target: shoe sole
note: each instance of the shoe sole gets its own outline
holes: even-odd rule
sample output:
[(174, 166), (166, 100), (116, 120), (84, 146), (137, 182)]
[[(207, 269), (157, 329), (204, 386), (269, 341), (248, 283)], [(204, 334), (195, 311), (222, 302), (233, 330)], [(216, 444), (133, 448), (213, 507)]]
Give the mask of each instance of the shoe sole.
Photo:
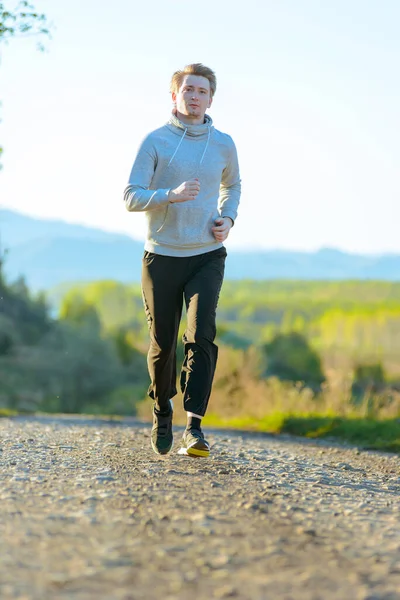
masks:
[(210, 450), (204, 450), (193, 448), (194, 447), (187, 449), (183, 447), (178, 451), (178, 455), (183, 455), (193, 457), (208, 457), (210, 453)]
[(168, 454), (171, 450), (173, 445), (173, 442), (169, 448), (162, 451), (161, 451), (155, 447), (152, 441), (151, 440), (151, 445), (154, 452), (159, 455), (164, 455)]

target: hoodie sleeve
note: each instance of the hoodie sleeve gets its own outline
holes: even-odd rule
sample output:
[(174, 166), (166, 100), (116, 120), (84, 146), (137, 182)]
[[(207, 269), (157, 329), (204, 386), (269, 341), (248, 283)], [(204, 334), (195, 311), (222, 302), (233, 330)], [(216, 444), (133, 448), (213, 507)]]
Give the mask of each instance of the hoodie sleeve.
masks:
[(168, 196), (170, 189), (149, 189), (157, 164), (157, 153), (149, 135), (141, 145), (137, 153), (130, 175), (128, 183), (124, 191), (124, 200), (127, 210), (131, 212), (139, 212), (155, 210), (164, 205), (168, 204), (169, 200)]
[(235, 145), (231, 137), (229, 137), (230, 142), (229, 153), (227, 164), (222, 174), (218, 204), (219, 210), (221, 217), (229, 217), (234, 224), (237, 214), (241, 192), (241, 183), (237, 153)]

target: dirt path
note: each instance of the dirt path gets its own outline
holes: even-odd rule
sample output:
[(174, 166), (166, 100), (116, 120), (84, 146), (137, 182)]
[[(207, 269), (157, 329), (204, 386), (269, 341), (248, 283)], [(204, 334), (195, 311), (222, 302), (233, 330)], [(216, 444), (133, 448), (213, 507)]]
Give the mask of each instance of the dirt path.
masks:
[(133, 421), (115, 424), (100, 420), (53, 418), (0, 419), (0, 599), (18, 599), (202, 600), (214, 598), (236, 598), (252, 600), (400, 600), (400, 457), (366, 452), (287, 438), (215, 432), (208, 436), (213, 446), (212, 457), (197, 460), (175, 455), (181, 431), (176, 428), (176, 447), (170, 457), (158, 457), (150, 450), (150, 427)]

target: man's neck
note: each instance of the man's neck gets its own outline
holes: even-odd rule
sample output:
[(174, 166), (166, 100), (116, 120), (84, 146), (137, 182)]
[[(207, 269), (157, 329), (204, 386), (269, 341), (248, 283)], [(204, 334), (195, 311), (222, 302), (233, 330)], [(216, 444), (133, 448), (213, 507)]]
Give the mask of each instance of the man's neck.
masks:
[(200, 125), (204, 123), (205, 121), (205, 116), (196, 118), (190, 117), (191, 116), (181, 114), (179, 111), (176, 111), (176, 115), (178, 119), (182, 122), (187, 125)]

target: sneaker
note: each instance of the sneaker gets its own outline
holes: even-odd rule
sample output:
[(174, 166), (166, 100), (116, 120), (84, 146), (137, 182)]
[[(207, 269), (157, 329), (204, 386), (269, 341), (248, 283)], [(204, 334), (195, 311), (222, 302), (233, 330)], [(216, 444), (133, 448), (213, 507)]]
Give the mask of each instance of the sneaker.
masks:
[(195, 457), (208, 457), (210, 452), (210, 447), (208, 442), (204, 439), (204, 435), (202, 431), (195, 429), (185, 430), (183, 436), (180, 449), (177, 454), (184, 455)]
[(172, 401), (170, 399), (170, 410), (168, 414), (163, 413), (161, 414), (156, 412), (155, 406), (153, 404), (153, 425), (151, 433), (151, 444), (154, 451), (157, 454), (165, 455), (171, 450), (173, 443), (172, 423), (173, 411)]

